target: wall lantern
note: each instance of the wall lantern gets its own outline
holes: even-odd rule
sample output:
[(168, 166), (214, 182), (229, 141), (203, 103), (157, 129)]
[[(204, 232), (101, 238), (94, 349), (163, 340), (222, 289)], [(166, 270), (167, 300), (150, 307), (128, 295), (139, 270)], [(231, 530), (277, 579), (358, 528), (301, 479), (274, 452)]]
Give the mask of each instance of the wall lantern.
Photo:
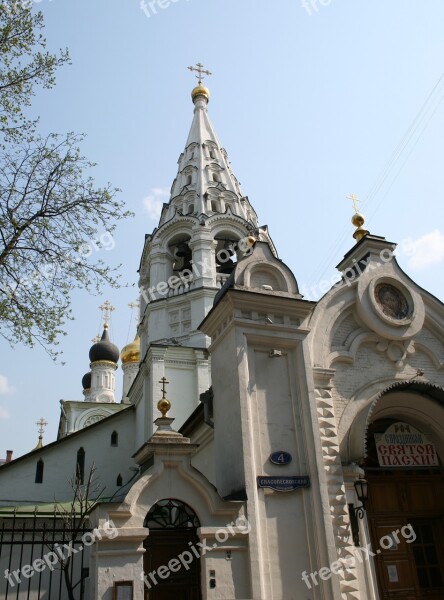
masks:
[(359, 479), (354, 482), (354, 486), (357, 498), (361, 503), (361, 505), (355, 507), (353, 503), (348, 504), (349, 510), (351, 527), (354, 544), (358, 547), (360, 546), (358, 518), (362, 520), (365, 514), (365, 505), (368, 499), (368, 482), (364, 479)]

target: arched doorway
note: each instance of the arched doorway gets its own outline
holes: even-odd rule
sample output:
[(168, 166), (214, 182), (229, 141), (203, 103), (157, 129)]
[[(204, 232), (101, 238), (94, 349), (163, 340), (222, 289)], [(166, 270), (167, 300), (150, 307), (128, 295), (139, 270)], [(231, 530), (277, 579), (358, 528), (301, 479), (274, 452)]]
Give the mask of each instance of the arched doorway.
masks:
[(144, 545), (146, 550), (144, 557), (145, 587), (145, 600), (201, 600), (200, 563), (197, 530), (200, 525), (198, 518), (192, 509), (183, 502), (173, 499), (165, 499), (157, 502), (148, 513), (145, 519), (144, 526), (150, 530)]
[[(367, 431), (367, 455), (364, 466), (368, 483), (369, 499), (367, 506), (367, 514), (372, 550), (376, 553), (375, 562), (380, 598), (391, 600), (397, 598), (405, 600), (442, 600), (444, 596), (444, 469), (436, 451), (435, 440), (427, 435), (428, 427), (410, 423), (408, 416), (399, 417), (395, 416), (384, 417), (376, 411), (375, 419), (370, 424)], [(421, 402), (419, 394), (416, 401)]]

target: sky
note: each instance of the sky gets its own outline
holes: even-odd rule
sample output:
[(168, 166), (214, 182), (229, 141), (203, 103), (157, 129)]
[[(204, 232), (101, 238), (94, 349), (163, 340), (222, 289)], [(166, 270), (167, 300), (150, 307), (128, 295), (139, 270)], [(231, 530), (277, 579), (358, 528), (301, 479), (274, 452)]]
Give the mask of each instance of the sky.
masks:
[[(42, 416), (48, 421), (43, 443), (56, 440), (61, 399), (83, 400), (81, 378), (89, 369), (88, 351), (101, 327), (100, 305), (108, 299), (115, 308), (109, 333), (120, 349), (135, 336), (135, 321), (128, 304), (138, 299), (137, 272), (145, 234), (156, 228), (159, 211), (177, 171), (177, 160), (184, 147), (193, 115), (190, 93), (196, 82), (187, 67), (201, 61), (213, 74), (205, 81), (211, 92), (209, 114), (223, 146), (227, 150), (234, 172), (263, 224), (267, 224), (281, 259), (292, 269), (306, 298), (316, 301), (335, 276), (335, 266), (353, 245), (352, 204), (346, 197), (352, 193), (359, 197), (369, 231), (399, 244), (398, 262), (413, 280), (443, 301), (444, 297), (444, 168), (444, 35), (444, 3), (440, 0), (300, 0), (146, 0), (41, 0), (32, 7), (44, 13), (48, 46), (53, 51), (68, 46), (73, 64), (58, 71), (56, 88), (38, 91), (32, 106), (41, 133), (74, 131), (87, 134), (81, 150), (95, 163), (94, 176), (98, 185), (111, 182), (135, 217), (120, 225), (100, 257), (113, 267), (121, 263), (121, 290), (104, 289), (97, 297), (77, 290), (72, 297), (74, 318), (60, 344), (64, 356), (55, 364), (41, 348), (12, 347), (0, 338), (0, 457), (11, 449), (16, 457), (34, 449), (38, 439), (36, 421)], [(121, 372), (120, 367), (116, 397), (121, 400)]]

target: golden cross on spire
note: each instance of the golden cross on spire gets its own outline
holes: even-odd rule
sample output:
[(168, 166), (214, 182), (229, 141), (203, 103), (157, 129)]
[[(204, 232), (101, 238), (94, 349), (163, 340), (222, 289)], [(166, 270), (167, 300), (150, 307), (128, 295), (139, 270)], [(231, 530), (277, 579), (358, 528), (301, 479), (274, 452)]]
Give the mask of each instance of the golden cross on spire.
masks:
[(40, 435), (44, 433), (44, 426), (45, 428), (48, 424), (44, 419), (42, 416), (36, 423), (39, 427), (38, 432)]
[(196, 67), (190, 66), (187, 68), (192, 72), (196, 72), (199, 74), (195, 76), (199, 79), (198, 80), (199, 86), (201, 83), (202, 85), (203, 75), (207, 75), (209, 76), (213, 74), (208, 70), (205, 70), (203, 64), (197, 62)]
[(165, 385), (170, 383), (169, 382), (165, 377), (161, 377), (163, 378), (158, 382), (161, 384), (162, 384), (162, 399), (165, 399), (166, 397), (166, 392)]
[(108, 300), (107, 300), (98, 308), (102, 311), (104, 320), (104, 326), (107, 327), (111, 316), (111, 314), (115, 309), (116, 308), (112, 306)]
[(353, 203), (355, 213), (359, 213), (358, 206), (358, 205), (361, 201), (362, 200), (358, 199), (356, 195), (352, 193), (348, 196), (345, 198), (351, 200)]

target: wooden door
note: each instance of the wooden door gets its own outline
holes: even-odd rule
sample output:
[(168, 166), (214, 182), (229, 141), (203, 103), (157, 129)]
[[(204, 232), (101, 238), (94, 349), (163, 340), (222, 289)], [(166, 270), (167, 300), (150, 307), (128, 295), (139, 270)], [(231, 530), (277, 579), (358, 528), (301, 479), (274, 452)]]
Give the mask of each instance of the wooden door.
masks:
[[(366, 472), (369, 492), (369, 501), (367, 507), (367, 514), (373, 549), (377, 554), (375, 562), (381, 599), (424, 600), (444, 600), (444, 475), (439, 472), (403, 471), (378, 471)], [(390, 537), (394, 541), (390, 547)]]
[[(183, 564), (177, 565), (178, 557), (185, 551), (189, 557), (191, 545), (197, 548), (196, 544), (199, 540), (194, 530), (173, 530), (164, 529), (151, 531), (145, 544), (146, 550), (144, 558), (144, 569), (146, 579), (151, 586), (145, 585), (145, 600), (201, 600), (200, 585), (200, 559), (193, 555), (193, 559), (189, 564), (187, 559), (187, 569)], [(172, 571), (167, 567), (172, 559), (176, 559)]]

